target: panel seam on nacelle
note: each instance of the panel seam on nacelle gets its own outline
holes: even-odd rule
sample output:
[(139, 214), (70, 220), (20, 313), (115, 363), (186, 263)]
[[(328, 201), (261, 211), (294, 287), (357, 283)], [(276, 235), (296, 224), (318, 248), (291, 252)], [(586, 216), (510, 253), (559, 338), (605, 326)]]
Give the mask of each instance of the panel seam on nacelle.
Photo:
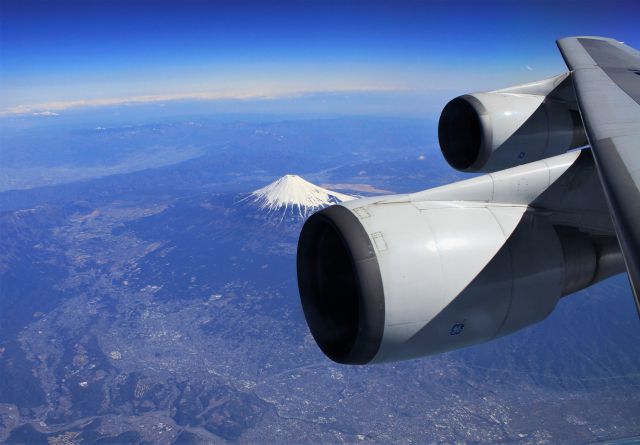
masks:
[[(501, 229), (505, 238), (503, 248), (506, 244), (506, 249), (509, 256), (510, 273), (511, 277), (509, 289), (509, 299), (505, 313), (503, 318), (498, 327), (494, 333), (491, 337), (491, 339), (495, 339), (498, 335), (506, 323), (508, 319), (511, 309), (513, 302), (514, 285), (513, 256), (508, 241), (511, 234), (507, 235), (502, 224), (490, 207), (488, 209), (498, 224)], [(522, 214), (520, 219), (518, 223), (519, 224), (525, 214), (527, 210), (525, 210)], [(496, 254), (496, 255), (500, 253), (500, 248)]]

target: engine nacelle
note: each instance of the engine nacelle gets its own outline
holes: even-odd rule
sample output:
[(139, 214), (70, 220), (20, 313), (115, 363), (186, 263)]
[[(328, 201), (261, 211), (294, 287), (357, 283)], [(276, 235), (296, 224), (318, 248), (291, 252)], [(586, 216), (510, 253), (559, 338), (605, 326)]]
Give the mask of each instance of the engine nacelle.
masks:
[(549, 79), (491, 92), (464, 95), (450, 101), (442, 111), (439, 122), (438, 133), (441, 150), (448, 163), (457, 170), (472, 172), (491, 172), (557, 155), (587, 144), (586, 134), (577, 107), (569, 73)]
[(304, 225), (299, 238), (297, 259), (298, 285), (305, 316), (311, 332), (322, 351), (334, 361), (347, 364), (359, 364), (407, 359), (451, 350), (490, 340), (541, 321), (554, 309), (559, 298), (624, 270), (616, 238), (612, 236), (589, 235), (574, 228), (556, 225), (550, 211), (539, 211), (528, 205), (558, 180), (559, 189), (576, 190), (574, 180), (586, 185), (584, 174), (563, 174), (573, 163), (581, 169), (577, 152), (411, 195), (396, 195), (355, 200), (329, 207), (311, 216)]

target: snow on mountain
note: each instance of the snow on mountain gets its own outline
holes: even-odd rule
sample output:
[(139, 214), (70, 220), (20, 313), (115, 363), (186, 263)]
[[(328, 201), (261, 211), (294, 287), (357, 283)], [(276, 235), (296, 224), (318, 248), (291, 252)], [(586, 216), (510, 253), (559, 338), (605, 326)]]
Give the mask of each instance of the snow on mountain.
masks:
[(320, 208), (333, 204), (354, 199), (355, 197), (326, 189), (313, 184), (296, 175), (285, 175), (272, 183), (251, 193), (246, 199), (270, 213), (282, 211), (284, 217), (288, 212), (303, 219)]

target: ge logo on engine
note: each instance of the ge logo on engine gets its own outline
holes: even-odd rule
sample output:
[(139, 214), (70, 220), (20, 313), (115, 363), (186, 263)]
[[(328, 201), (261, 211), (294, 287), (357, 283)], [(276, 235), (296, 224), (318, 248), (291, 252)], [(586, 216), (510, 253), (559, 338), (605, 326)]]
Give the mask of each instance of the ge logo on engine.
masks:
[(464, 328), (464, 324), (462, 323), (457, 323), (453, 325), (450, 331), (450, 335), (456, 335), (461, 334)]

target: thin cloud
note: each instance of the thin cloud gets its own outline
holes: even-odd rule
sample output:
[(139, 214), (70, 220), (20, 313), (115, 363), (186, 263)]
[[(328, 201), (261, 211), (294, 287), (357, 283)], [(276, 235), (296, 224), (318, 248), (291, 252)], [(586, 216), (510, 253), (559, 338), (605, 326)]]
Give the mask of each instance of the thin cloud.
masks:
[(32, 115), (35, 116), (48, 116), (46, 117), (55, 116), (59, 116), (59, 113), (57, 113), (50, 111), (42, 111), (40, 112), (33, 112)]
[(85, 99), (51, 102), (36, 104), (29, 104), (10, 107), (0, 110), (0, 116), (31, 114), (35, 116), (53, 116), (59, 114), (49, 110), (61, 111), (76, 108), (143, 104), (147, 103), (188, 100), (269, 100), (298, 97), (310, 94), (327, 93), (390, 92), (402, 90), (397, 88), (365, 87), (361, 88), (351, 88), (324, 90), (270, 91), (234, 91), (155, 95), (144, 95), (115, 98)]

